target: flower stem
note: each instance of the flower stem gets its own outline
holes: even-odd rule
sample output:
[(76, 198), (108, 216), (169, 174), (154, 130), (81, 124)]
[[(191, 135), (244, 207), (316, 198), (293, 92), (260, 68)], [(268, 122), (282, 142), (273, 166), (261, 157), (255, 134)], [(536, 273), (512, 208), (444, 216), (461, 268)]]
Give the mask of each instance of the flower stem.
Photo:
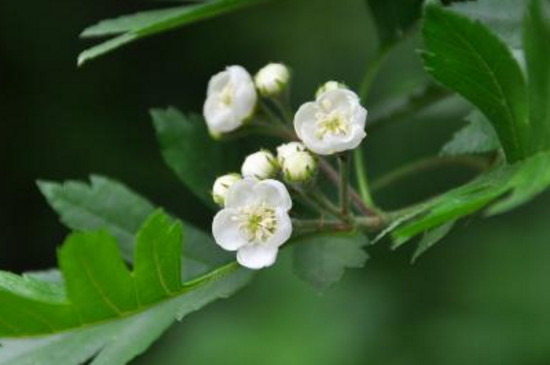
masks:
[[(370, 216), (376, 215), (377, 212), (368, 208), (363, 201), (360, 196), (354, 188), (350, 186), (348, 189), (350, 193), (351, 199), (354, 205), (362, 214)], [(325, 160), (321, 158), (319, 163), (320, 168), (334, 185), (339, 186), (340, 182), (339, 175), (337, 171)]]
[(312, 232), (329, 231), (347, 231), (353, 229), (353, 226), (340, 220), (311, 219), (310, 220), (296, 219), (292, 219), (293, 228), (300, 234)]
[(311, 208), (320, 214), (324, 214), (322, 209), (323, 207), (318, 204), (316, 200), (313, 199), (301, 189), (297, 187), (290, 185), (289, 184), (289, 188), (296, 194), (297, 194), (300, 199)]
[(366, 164), (364, 160), (363, 153), (361, 146), (359, 146), (354, 152), (354, 166), (356, 174), (359, 191), (362, 201), (368, 206), (374, 207), (374, 202), (371, 195), (369, 187), (368, 176), (366, 169)]
[(349, 173), (349, 154), (346, 152), (339, 155), (338, 157), (340, 173), (340, 209), (343, 216), (347, 217), (349, 213), (349, 193), (348, 189)]
[(317, 188), (312, 191), (307, 193), (311, 198), (314, 201), (323, 209), (335, 217), (339, 218), (345, 221), (347, 220), (347, 217), (343, 215), (339, 208), (334, 205), (323, 193)]

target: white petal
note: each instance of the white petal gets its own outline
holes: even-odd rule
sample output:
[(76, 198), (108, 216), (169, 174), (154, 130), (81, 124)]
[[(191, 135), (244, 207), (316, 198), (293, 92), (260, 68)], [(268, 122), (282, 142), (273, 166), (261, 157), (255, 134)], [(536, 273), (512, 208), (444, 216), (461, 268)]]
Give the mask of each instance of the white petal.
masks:
[(207, 93), (208, 96), (222, 91), (230, 80), (230, 76), (228, 72), (227, 71), (223, 71), (213, 75), (208, 84)]
[(223, 209), (215, 215), (212, 225), (212, 232), (216, 242), (220, 246), (224, 249), (230, 251), (234, 251), (239, 249), (248, 243), (247, 239), (238, 226), (238, 222), (233, 219), (236, 213), (233, 209)]
[(322, 155), (328, 155), (334, 153), (333, 149), (331, 145), (325, 142), (326, 138), (323, 140), (317, 138), (310, 134), (304, 134), (304, 138), (302, 140), (309, 150), (310, 150), (317, 154)]
[(294, 125), (295, 131), (298, 137), (303, 141), (304, 135), (303, 130), (305, 126), (311, 124), (315, 125), (315, 114), (319, 112), (319, 109), (315, 102), (307, 102), (302, 105), (298, 110), (295, 115), (294, 120)]
[(239, 249), (237, 255), (237, 260), (241, 265), (251, 269), (259, 269), (273, 265), (277, 257), (278, 249), (279, 248), (267, 245), (258, 244), (256, 245), (247, 245)]
[(206, 101), (203, 110), (203, 114), (209, 129), (211, 132), (222, 133), (228, 132), (237, 129), (242, 123), (240, 120), (236, 119), (231, 109), (221, 106), (216, 96), (210, 96)]
[(331, 106), (332, 109), (344, 108), (342, 109), (349, 109), (349, 106), (355, 103), (359, 103), (359, 98), (356, 93), (348, 89), (339, 88), (339, 89), (327, 91), (326, 93), (322, 94), (318, 100), (319, 103), (324, 103), (322, 102), (329, 99)]
[(285, 210), (281, 209), (277, 209), (276, 213), (277, 225), (277, 229), (274, 234), (264, 245), (278, 247), (282, 245), (289, 240), (292, 234), (292, 222), (289, 215)]
[(259, 182), (254, 188), (254, 195), (257, 196), (258, 201), (266, 202), (270, 205), (274, 207), (283, 209), (285, 211), (289, 211), (292, 207), (292, 201), (289, 193), (287, 189), (284, 184), (279, 181), (271, 179), (267, 179)]
[(249, 205), (253, 203), (257, 200), (252, 192), (256, 184), (258, 183), (256, 179), (252, 178), (245, 178), (242, 180), (234, 183), (229, 190), (227, 194), (226, 201), (226, 208), (237, 208)]
[(366, 123), (368, 114), (367, 110), (362, 106), (358, 104), (356, 109), (352, 120), (352, 124), (361, 127), (364, 131)]
[(245, 82), (241, 82), (236, 88), (234, 95), (234, 111), (240, 120), (245, 120), (251, 116), (255, 108), (257, 99), (257, 95), (253, 84), (251, 79)]
[(251, 75), (241, 66), (229, 66), (227, 69), (230, 75), (231, 81), (234, 88), (233, 95), (234, 103), (233, 107), (237, 118), (243, 120), (249, 117), (252, 113), (255, 107), (257, 99), (257, 96), (254, 83)]

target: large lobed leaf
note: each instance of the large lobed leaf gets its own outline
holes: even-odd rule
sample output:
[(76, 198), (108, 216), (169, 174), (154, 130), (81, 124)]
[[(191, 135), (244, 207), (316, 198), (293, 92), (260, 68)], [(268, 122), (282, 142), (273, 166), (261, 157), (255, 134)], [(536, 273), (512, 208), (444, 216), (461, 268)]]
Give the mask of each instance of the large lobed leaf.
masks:
[(298, 238), (292, 243), (296, 245), (294, 249), (294, 259), (293, 263), (294, 271), (298, 277), (310, 284), (317, 290), (325, 290), (340, 280), (347, 268), (362, 268), (369, 257), (363, 248), (369, 243), (367, 236), (357, 232), (352, 233), (324, 233), (308, 235)]
[(474, 21), (452, 11), (447, 10), (431, 1), (425, 8), (423, 35), (427, 51), (423, 54), (426, 70), (440, 82), (463, 96), (479, 108), (494, 126), (509, 161), (514, 162), (529, 156), (528, 139), (530, 125), (526, 83), (521, 70), (510, 50), (501, 40), (478, 21)]
[(198, 278), (183, 283), (180, 276), (181, 266), (182, 225), (158, 210), (144, 223), (137, 236), (133, 271), (129, 271), (119, 254), (116, 239), (104, 231), (71, 234), (61, 248), (58, 257), (65, 284), (54, 284), (28, 277), (4, 273), (0, 274), (0, 344), (0, 364), (79, 364), (99, 352), (93, 364), (123, 364), (141, 352), (175, 320), (217, 298), (227, 296), (247, 282), (250, 273), (241, 269), (233, 262)]
[(120, 35), (107, 41), (86, 50), (79, 55), (77, 64), (82, 65), (87, 62), (137, 40), (159, 33), (164, 32), (189, 24), (206, 19), (253, 4), (259, 3), (264, 0), (212, 0), (193, 5), (178, 6), (173, 8), (147, 11), (102, 21), (85, 29), (82, 33), (81, 37), (94, 37)]
[[(38, 182), (38, 186), (50, 205), (59, 215), (62, 222), (69, 228), (76, 231), (89, 231), (102, 229), (106, 230), (117, 239), (122, 257), (128, 262), (132, 262), (134, 255), (134, 242), (139, 228), (150, 214), (154, 212), (155, 207), (147, 200), (121, 183), (101, 176), (91, 175), (90, 184), (76, 181), (68, 181), (64, 183), (59, 183), (43, 181)], [(183, 263), (182, 278), (189, 279), (204, 273), (220, 265), (230, 261), (231, 256), (214, 244), (212, 238), (200, 230), (186, 223), (180, 222), (184, 228), (183, 247)]]

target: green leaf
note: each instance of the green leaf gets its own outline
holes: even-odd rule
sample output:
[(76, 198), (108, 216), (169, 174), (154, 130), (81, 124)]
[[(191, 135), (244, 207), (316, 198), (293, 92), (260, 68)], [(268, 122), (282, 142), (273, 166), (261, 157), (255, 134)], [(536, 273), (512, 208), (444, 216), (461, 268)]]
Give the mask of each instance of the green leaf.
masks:
[[(115, 238), (104, 231), (71, 234), (61, 248), (58, 257), (65, 284), (43, 282), (33, 278), (5, 273), (0, 274), (0, 344), (0, 364), (79, 364), (98, 352), (93, 364), (124, 364), (149, 346), (176, 318), (180, 319), (187, 314), (218, 298), (228, 296), (247, 282), (251, 272), (238, 270), (238, 265), (232, 262), (194, 280), (182, 283), (180, 278), (182, 233), (181, 224), (158, 210), (145, 222), (138, 235), (133, 272), (129, 271), (119, 254)], [(59, 356), (64, 353), (68, 358)]]
[(481, 22), (496, 34), (512, 48), (517, 49), (522, 48), (521, 36), (522, 22), (528, 0), (478, 0), (476, 1), (470, 1), (454, 3), (450, 6), (453, 10)]
[(68, 181), (62, 184), (40, 180), (37, 184), (40, 190), (54, 210), (59, 214), (61, 222), (70, 229), (80, 231), (106, 229), (118, 240), (123, 257), (129, 261), (133, 258), (133, 246), (134, 236), (143, 222), (155, 209), (152, 204), (123, 185), (107, 178), (95, 175), (91, 175), (90, 180), (90, 185), (75, 181)]
[(451, 140), (443, 146), (440, 154), (442, 155), (453, 156), (467, 154), (475, 154), (491, 152), (500, 148), (499, 139), (490, 122), (486, 119), (484, 115), (478, 111), (474, 111), (467, 116), (468, 125), (456, 132)]
[(504, 165), (466, 185), (450, 191), (419, 206), (415, 212), (416, 216), (405, 223), (392, 232), (392, 237), (396, 244), (400, 244), (423, 232), (474, 213), (488, 207), (487, 213), (490, 215), (502, 213), (518, 207), (526, 203), (547, 189), (550, 184), (550, 152), (538, 154), (512, 165)]
[[(151, 203), (121, 183), (103, 177), (92, 175), (90, 184), (74, 181), (69, 181), (62, 184), (42, 181), (38, 182), (39, 188), (52, 207), (59, 215), (63, 224), (72, 230), (81, 231), (90, 231), (104, 229), (117, 238), (121, 255), (126, 261), (131, 262), (134, 256), (134, 242), (139, 228), (147, 218), (155, 209)], [(210, 236), (188, 224), (181, 222), (184, 228), (183, 253), (184, 266), (182, 274), (184, 279), (188, 279), (204, 273), (231, 260), (231, 256), (216, 245)]]
[(114, 38), (88, 49), (80, 54), (78, 58), (78, 65), (80, 66), (91, 60), (115, 50), (127, 44), (146, 37), (171, 30), (189, 24), (217, 16), (250, 5), (256, 4), (264, 0), (215, 0), (192, 5), (179, 6), (167, 9), (146, 11), (135, 14), (122, 16), (114, 19), (105, 20), (82, 31), (81, 37), (101, 37), (122, 34)]
[(483, 25), (430, 2), (425, 8), (425, 17), (423, 29), (423, 35), (427, 51), (423, 54), (426, 70), (441, 83), (460, 94), (479, 108), (494, 126), (509, 161), (514, 162), (529, 156), (528, 148), (529, 112), (525, 81), (520, 67), (513, 57), (509, 48)]
[(422, 0), (367, 0), (367, 3), (371, 10), (374, 21), (378, 32), (378, 36), (382, 47), (386, 47), (394, 43), (402, 38), (416, 22), (420, 17), (421, 14)]
[(536, 155), (515, 166), (509, 167), (513, 171), (513, 175), (506, 184), (509, 191), (507, 196), (499, 201), (488, 209), (488, 215), (500, 214), (516, 208), (528, 202), (538, 195), (546, 190), (550, 184), (550, 153), (546, 152)]
[(216, 178), (221, 175), (230, 172), (232, 168), (238, 168), (243, 159), (235, 145), (228, 145), (220, 141), (214, 141), (209, 135), (204, 120), (195, 114), (186, 116), (174, 108), (154, 109), (151, 114), (163, 157), (166, 163), (186, 186), (207, 205), (215, 207), (211, 195), (211, 188)]
[(525, 18), (524, 37), (524, 44), (529, 82), (529, 92), (531, 128), (531, 134), (530, 138), (532, 150), (534, 152), (550, 149), (550, 5), (548, 1), (533, 0), (530, 4), (527, 15)]
[(412, 258), (412, 264), (423, 254), (429, 249), (442, 240), (446, 235), (450, 233), (455, 223), (454, 221), (451, 221), (433, 229), (426, 232), (421, 240), (418, 245), (417, 249), (414, 254)]
[(362, 268), (369, 257), (363, 248), (369, 243), (367, 237), (360, 233), (354, 233), (328, 233), (309, 235), (298, 238), (293, 242), (296, 246), (294, 249), (294, 271), (298, 277), (310, 284), (315, 288), (319, 290), (324, 290), (338, 282), (342, 277), (346, 268)]

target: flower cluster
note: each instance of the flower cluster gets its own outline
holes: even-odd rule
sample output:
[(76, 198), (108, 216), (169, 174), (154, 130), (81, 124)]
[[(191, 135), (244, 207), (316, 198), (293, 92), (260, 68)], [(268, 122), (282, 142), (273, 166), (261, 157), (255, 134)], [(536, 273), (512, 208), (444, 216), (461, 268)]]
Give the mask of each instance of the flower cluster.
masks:
[[(240, 264), (251, 269), (257, 269), (269, 266), (275, 262), (279, 247), (292, 236), (292, 222), (289, 216), (292, 202), (288, 188), (297, 189), (313, 184), (318, 171), (319, 159), (323, 156), (340, 153), (356, 148), (366, 136), (365, 129), (367, 111), (360, 103), (359, 97), (342, 83), (330, 81), (318, 88), (314, 100), (303, 104), (296, 113), (288, 113), (290, 108), (286, 99), (291, 73), (284, 64), (273, 63), (263, 67), (253, 78), (242, 66), (230, 66), (212, 77), (209, 83), (203, 113), (211, 135), (217, 137), (230, 133), (247, 124), (256, 124), (270, 130), (279, 129), (282, 135), (290, 136), (291, 141), (278, 147), (275, 154), (265, 148), (244, 158), (240, 173), (232, 173), (219, 177), (215, 182), (212, 190), (213, 200), (223, 208), (215, 216), (212, 226), (213, 235), (218, 245), (228, 251), (237, 251), (237, 259)], [(259, 117), (268, 118), (268, 125)], [(280, 109), (273, 111), (273, 104)]]

